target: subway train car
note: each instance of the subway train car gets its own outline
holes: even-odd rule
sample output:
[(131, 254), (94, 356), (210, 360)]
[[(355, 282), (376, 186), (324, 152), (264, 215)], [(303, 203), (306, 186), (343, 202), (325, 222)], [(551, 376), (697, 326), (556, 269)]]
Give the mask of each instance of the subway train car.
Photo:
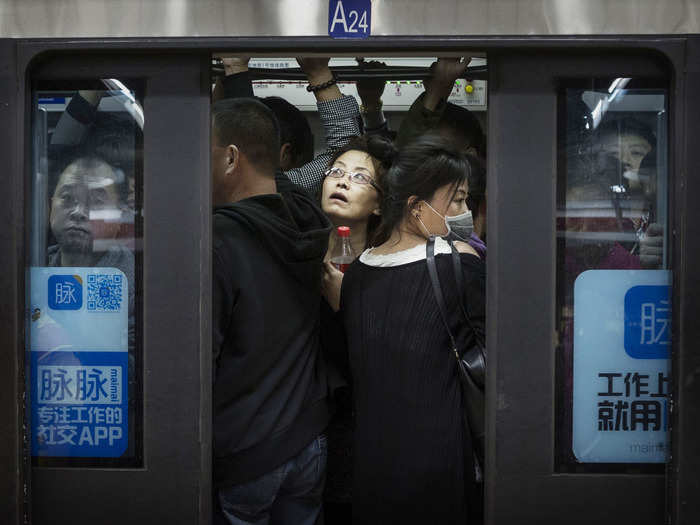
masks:
[[(366, 131), (379, 124), (391, 137), (421, 102), (438, 60), (459, 59), (464, 65), (446, 102), (474, 117), (486, 134), (481, 150), (487, 170), (480, 230), (488, 245), (486, 297), (486, 448), (483, 474), (484, 522), (490, 525), (533, 523), (700, 524), (700, 352), (700, 205), (700, 110), (700, 0), (637, 1), (375, 0), (60, 0), (30, 1), (0, 0), (0, 194), (6, 200), (0, 208), (0, 429), (0, 521), (7, 524), (212, 523), (212, 185), (210, 173), (210, 103), (235, 63), (247, 69), (254, 95), (279, 97), (305, 115), (314, 144), (309, 159), (327, 151), (326, 129), (297, 58), (328, 58), (341, 92), (358, 100)], [(82, 198), (90, 202), (81, 212), (88, 227), (78, 225), (67, 210)], [(65, 248), (90, 242), (88, 252)]]

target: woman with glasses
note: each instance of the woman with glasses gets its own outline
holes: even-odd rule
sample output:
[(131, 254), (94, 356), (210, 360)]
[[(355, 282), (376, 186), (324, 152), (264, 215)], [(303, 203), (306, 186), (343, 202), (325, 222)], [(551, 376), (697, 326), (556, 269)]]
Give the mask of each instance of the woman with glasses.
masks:
[[(338, 150), (331, 159), (322, 187), (321, 206), (323, 210), (335, 226), (348, 226), (351, 233), (350, 242), (357, 255), (370, 246), (371, 238), (380, 221), (381, 179), (390, 166), (396, 152), (390, 140), (379, 136), (368, 135), (355, 137), (348, 145)], [(329, 255), (338, 239), (335, 227), (329, 241)], [(337, 311), (337, 296), (329, 294), (327, 298)], [(338, 271), (329, 273), (337, 279), (343, 277)], [(329, 272), (333, 267), (327, 264)]]
[[(331, 160), (322, 186), (321, 207), (336, 227), (349, 226), (351, 234), (350, 241), (355, 253), (359, 254), (368, 247), (379, 223), (382, 192), (381, 188), (382, 180), (390, 166), (396, 151), (388, 139), (375, 135), (354, 137), (348, 145), (336, 152)], [(336, 411), (327, 429), (328, 449), (326, 488), (324, 500), (326, 523), (340, 525), (350, 522), (351, 515), (352, 461), (352, 398), (349, 386), (349, 369), (345, 336), (341, 321), (334, 312), (338, 307), (343, 274), (331, 265), (327, 255), (323, 281), (323, 290), (326, 301), (322, 301), (321, 318), (321, 344), (332, 365), (329, 383), (334, 392)], [(339, 240), (334, 229), (329, 242), (329, 255)]]
[[(353, 522), (365, 524), (476, 524), (478, 504), (470, 504), (476, 493), (471, 437), (463, 431), (461, 394), (456, 361), (434, 296), (426, 264), (427, 239), (435, 237), (435, 260), (452, 329), (459, 348), (465, 349), (474, 336), (483, 336), (485, 313), (485, 263), (467, 243), (456, 242), (463, 285), (463, 295), (457, 288), (450, 245), (439, 237), (449, 235), (453, 218), (467, 213), (469, 160), (442, 139), (426, 135), (403, 149), (382, 181), (381, 224), (375, 236), (375, 247), (367, 250), (345, 272), (339, 312), (345, 328), (352, 381), (355, 422), (352, 503)], [(477, 335), (462, 318), (459, 303), (462, 297)]]

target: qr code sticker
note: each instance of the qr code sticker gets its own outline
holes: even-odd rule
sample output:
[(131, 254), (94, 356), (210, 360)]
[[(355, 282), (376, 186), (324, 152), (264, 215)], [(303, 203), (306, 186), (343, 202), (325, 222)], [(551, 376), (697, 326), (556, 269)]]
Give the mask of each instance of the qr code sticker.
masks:
[(111, 275), (107, 274), (88, 274), (87, 299), (87, 310), (94, 312), (118, 312), (121, 310), (123, 289), (123, 279), (122, 275), (118, 274)]

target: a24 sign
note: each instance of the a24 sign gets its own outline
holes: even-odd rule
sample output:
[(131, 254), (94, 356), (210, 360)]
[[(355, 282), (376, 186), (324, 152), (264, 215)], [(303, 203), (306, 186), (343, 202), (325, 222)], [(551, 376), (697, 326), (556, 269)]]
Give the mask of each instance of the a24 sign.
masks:
[(371, 35), (371, 0), (329, 0), (328, 34), (333, 38), (365, 38)]

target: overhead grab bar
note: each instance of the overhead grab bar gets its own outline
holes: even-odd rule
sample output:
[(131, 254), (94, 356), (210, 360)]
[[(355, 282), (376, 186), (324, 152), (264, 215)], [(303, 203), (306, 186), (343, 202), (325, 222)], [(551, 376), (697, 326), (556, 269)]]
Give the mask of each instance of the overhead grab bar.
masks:
[[(367, 78), (385, 78), (389, 80), (423, 80), (432, 77), (432, 70), (428, 67), (402, 66), (390, 66), (359, 65), (355, 66), (340, 66), (331, 68), (339, 81), (354, 81)], [(306, 74), (299, 68), (283, 68), (279, 69), (261, 68), (248, 68), (252, 80), (306, 80)], [(487, 80), (487, 66), (466, 67), (463, 78), (470, 80)], [(218, 60), (212, 67), (212, 73), (214, 77), (224, 76), (224, 68)]]

